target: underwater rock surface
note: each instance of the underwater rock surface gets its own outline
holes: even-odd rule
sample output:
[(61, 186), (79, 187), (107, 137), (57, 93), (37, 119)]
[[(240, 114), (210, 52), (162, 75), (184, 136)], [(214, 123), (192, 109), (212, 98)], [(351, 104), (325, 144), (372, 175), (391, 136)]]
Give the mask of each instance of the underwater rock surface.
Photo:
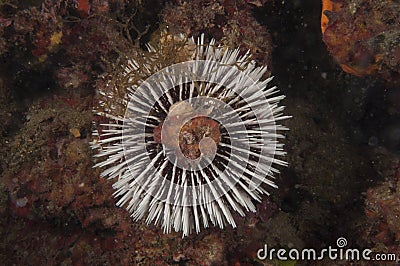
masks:
[[(377, 45), (363, 67), (376, 66), (378, 76), (360, 78), (344, 73), (333, 61), (328, 53), (344, 55), (337, 61), (348, 64), (348, 52), (354, 52), (353, 41), (336, 47), (328, 36), (329, 25), (324, 36), (328, 51), (322, 39), (320, 29), (321, 4), (317, 1), (129, 1), (122, 0), (87, 1), (20, 1), (0, 1), (0, 172), (0, 260), (6, 264), (61, 265), (270, 265), (277, 261), (259, 261), (256, 252), (266, 244), (276, 248), (324, 247), (335, 244), (338, 237), (346, 237), (350, 246), (398, 252), (400, 244), (398, 220), (399, 198), (398, 149), (395, 135), (390, 133), (400, 115), (398, 91), (394, 87), (398, 71), (395, 54), (375, 60), (375, 55), (390, 52), (385, 45)], [(96, 91), (114, 77), (119, 79), (120, 66), (129, 57), (142, 58), (145, 43), (159, 44), (165, 32), (172, 34), (180, 32), (193, 36), (202, 32), (222, 43), (254, 51), (258, 62), (270, 64), (274, 82), (285, 95), (286, 114), (294, 116), (283, 124), (289, 127), (285, 142), (289, 165), (276, 179), (279, 188), (257, 206), (257, 214), (235, 218), (238, 228), (210, 228), (181, 240), (181, 233), (164, 234), (157, 227), (132, 222), (128, 212), (115, 206), (111, 181), (99, 178), (100, 170), (93, 169), (92, 152), (90, 148), (94, 104), (97, 98)], [(360, 8), (340, 10), (356, 10), (355, 14), (343, 13), (329, 19), (343, 19), (333, 25), (344, 27), (356, 16), (361, 21), (364, 8), (373, 2), (365, 2)], [(384, 6), (367, 19), (387, 17), (392, 13)], [(360, 44), (383, 43), (360, 38)], [(332, 261), (323, 261), (321, 265), (329, 265)], [(361, 1), (349, 1), (355, 5)], [(372, 31), (378, 36), (380, 31)]]

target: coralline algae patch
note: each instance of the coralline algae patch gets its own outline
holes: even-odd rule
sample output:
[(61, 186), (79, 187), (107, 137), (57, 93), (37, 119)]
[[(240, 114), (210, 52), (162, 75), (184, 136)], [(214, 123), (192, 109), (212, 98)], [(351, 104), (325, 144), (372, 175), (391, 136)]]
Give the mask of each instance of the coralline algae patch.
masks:
[(396, 169), (393, 169), (395, 178), (386, 181), (376, 187), (368, 189), (366, 196), (366, 205), (365, 212), (368, 219), (368, 227), (364, 237), (374, 243), (377, 252), (392, 252), (399, 255), (400, 247), (398, 244), (400, 241), (400, 227), (399, 223), (400, 211), (400, 164), (398, 164)]
[(272, 62), (272, 43), (270, 35), (267, 29), (258, 22), (252, 14), (252, 9), (256, 6), (261, 6), (267, 1), (263, 0), (259, 1), (225, 1), (196, 0), (188, 2), (182, 1), (171, 1), (175, 4), (168, 3), (161, 15), (166, 26), (170, 28), (172, 33), (182, 33), (197, 36), (203, 33), (232, 49), (240, 47), (242, 51), (250, 50), (254, 59), (256, 59), (260, 64), (270, 66)]
[(345, 72), (358, 76), (373, 75), (378, 75), (389, 81), (400, 81), (400, 5), (397, 1), (383, 0), (374, 1), (364, 0), (338, 1), (324, 0), (322, 9), (321, 26), (324, 41), (329, 51)]

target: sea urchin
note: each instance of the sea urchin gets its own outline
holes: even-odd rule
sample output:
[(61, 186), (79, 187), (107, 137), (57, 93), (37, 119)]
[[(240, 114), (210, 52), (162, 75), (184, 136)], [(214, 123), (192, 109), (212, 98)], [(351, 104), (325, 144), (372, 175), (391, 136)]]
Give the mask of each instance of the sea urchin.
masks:
[[(277, 95), (277, 87), (267, 88), (267, 84), (272, 78), (261, 80), (267, 68), (256, 66), (249, 53), (240, 56), (239, 49), (232, 50), (216, 45), (214, 39), (206, 45), (202, 35), (196, 44), (192, 38), (186, 42), (193, 46), (191, 60), (171, 65), (152, 73), (147, 65), (141, 66), (131, 59), (125, 68), (124, 77), (128, 80), (140, 70), (146, 69), (151, 75), (146, 79), (126, 87), (126, 93), (121, 101), (126, 110), (124, 115), (113, 114), (114, 107), (106, 108), (100, 115), (107, 117), (109, 122), (100, 125), (101, 129), (95, 130), (92, 146), (99, 151), (96, 156), (102, 159), (94, 166), (104, 168), (100, 176), (114, 179), (115, 196), (119, 198), (117, 205), (126, 207), (135, 221), (145, 218), (147, 223), (153, 223), (162, 227), (165, 233), (169, 233), (172, 229), (183, 232), (184, 237), (194, 230), (198, 233), (201, 227), (209, 227), (209, 222), (222, 228), (227, 224), (236, 227), (231, 211), (235, 211), (244, 216), (246, 211), (256, 212), (254, 202), (261, 201), (261, 194), (269, 194), (265, 189), (265, 184), (274, 187), (273, 174), (279, 172), (273, 164), (286, 165), (284, 161), (274, 157), (284, 155), (283, 146), (277, 140), (284, 137), (278, 131), (287, 129), (276, 122), (288, 117), (281, 114), (284, 107), (277, 105), (285, 97)], [(118, 96), (102, 91), (101, 93), (110, 99)], [(149, 47), (150, 52), (156, 50)]]

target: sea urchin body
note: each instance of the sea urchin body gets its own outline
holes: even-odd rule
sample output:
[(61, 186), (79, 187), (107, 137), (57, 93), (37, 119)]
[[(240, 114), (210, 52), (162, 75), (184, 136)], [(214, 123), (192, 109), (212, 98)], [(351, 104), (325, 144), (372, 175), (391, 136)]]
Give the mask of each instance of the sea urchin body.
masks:
[[(239, 56), (239, 49), (231, 50), (215, 45), (213, 40), (206, 46), (202, 36), (195, 45), (193, 39), (188, 41), (195, 46), (192, 60), (171, 65), (158, 71), (136, 85), (127, 86), (125, 99), (126, 111), (124, 115), (115, 115), (111, 107), (102, 114), (111, 122), (101, 125), (102, 129), (94, 131), (95, 139), (92, 146), (100, 151), (96, 156), (102, 159), (95, 165), (104, 169), (101, 176), (114, 179), (115, 196), (119, 198), (117, 205), (126, 207), (132, 214), (133, 220), (145, 219), (147, 223), (154, 223), (161, 226), (166, 234), (172, 230), (182, 231), (184, 237), (194, 231), (199, 232), (202, 227), (209, 227), (209, 222), (222, 228), (227, 224), (235, 227), (232, 210), (244, 216), (246, 211), (256, 212), (254, 202), (261, 200), (261, 195), (266, 194), (265, 185), (276, 187), (273, 180), (273, 174), (279, 171), (273, 166), (287, 164), (275, 157), (284, 155), (283, 146), (277, 140), (284, 137), (278, 132), (287, 129), (276, 122), (288, 117), (282, 115), (283, 107), (278, 105), (285, 96), (279, 96), (275, 87), (269, 88), (265, 87), (271, 79), (261, 80), (267, 67), (256, 67), (249, 54)], [(128, 78), (140, 68), (135, 61), (130, 60), (124, 75)]]

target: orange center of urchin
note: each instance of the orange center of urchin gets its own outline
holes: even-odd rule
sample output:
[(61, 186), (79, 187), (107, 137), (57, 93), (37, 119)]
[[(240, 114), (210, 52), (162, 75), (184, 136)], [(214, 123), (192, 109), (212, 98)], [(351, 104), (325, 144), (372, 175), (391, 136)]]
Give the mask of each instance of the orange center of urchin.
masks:
[(192, 119), (183, 125), (179, 133), (179, 145), (180, 149), (184, 156), (190, 159), (197, 159), (203, 155), (213, 157), (216, 153), (216, 148), (220, 140), (220, 136), (219, 123), (212, 119), (204, 116), (199, 116)]
[(169, 114), (168, 119), (154, 129), (154, 139), (156, 143), (161, 143), (167, 147), (175, 150), (177, 155), (180, 154), (189, 159), (194, 160), (199, 159), (202, 155), (212, 157), (216, 154), (217, 146), (220, 141), (220, 132), (219, 123), (211, 118), (201, 114), (197, 114), (194, 110), (184, 104), (180, 104)]

